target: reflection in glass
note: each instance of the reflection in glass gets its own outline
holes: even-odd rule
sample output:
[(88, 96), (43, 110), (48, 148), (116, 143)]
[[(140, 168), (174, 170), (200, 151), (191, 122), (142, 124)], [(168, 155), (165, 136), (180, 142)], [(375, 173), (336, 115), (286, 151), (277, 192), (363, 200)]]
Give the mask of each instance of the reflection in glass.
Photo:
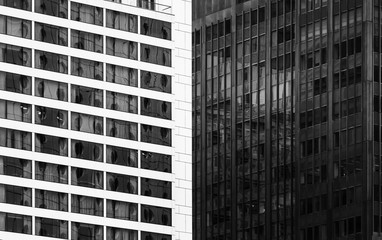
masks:
[(138, 97), (136, 96), (119, 93), (115, 92), (111, 92), (107, 91), (106, 100), (106, 108), (109, 109), (114, 110), (131, 113), (135, 113), (135, 115), (138, 111)]
[(152, 72), (145, 71), (141, 70), (141, 88), (153, 90), (162, 92), (171, 93), (171, 76)]
[(123, 202), (114, 200), (107, 200), (107, 217), (125, 220), (134, 221), (138, 221), (138, 204), (136, 203)]
[(127, 193), (134, 194), (138, 194), (138, 178), (133, 176), (124, 175), (113, 173), (107, 173), (106, 176), (106, 189), (112, 191)]
[(91, 88), (75, 85), (71, 84), (71, 102), (90, 106), (99, 107), (103, 108), (103, 90)]
[(0, 15), (0, 33), (23, 38), (31, 39), (31, 21), (18, 18), (11, 17), (2, 15)]
[(136, 123), (126, 121), (111, 119), (107, 118), (106, 125), (106, 131), (107, 136), (132, 140), (137, 140), (138, 130), (137, 128), (138, 124)]
[(171, 129), (143, 124), (141, 124), (141, 141), (144, 142), (162, 145), (169, 146), (171, 146)]
[(0, 5), (14, 8), (19, 9), (30, 11), (31, 11), (31, 1), (33, 0), (0, 0)]
[(68, 143), (68, 139), (59, 137), (41, 134), (34, 134), (36, 135), (35, 142), (35, 151), (37, 152), (56, 155), (65, 156), (69, 155), (68, 154), (68, 146), (67, 148)]
[(138, 86), (137, 81), (138, 76), (138, 71), (135, 69), (120, 66), (108, 64), (106, 66), (106, 81), (109, 82), (121, 84), (129, 86), (137, 87)]
[(103, 37), (102, 35), (94, 34), (86, 32), (75, 30), (71, 30), (71, 38), (72, 36), (71, 43), (71, 47), (74, 48), (101, 53), (103, 52)]
[(0, 118), (31, 123), (31, 105), (29, 104), (16, 102), (5, 100), (0, 99)]
[(4, 231), (11, 232), (27, 234), (32, 234), (32, 217), (30, 216), (21, 215), (17, 214), (0, 212), (0, 231)]
[(68, 84), (44, 79), (36, 78), (35, 79), (35, 95), (39, 97), (41, 97), (58, 100), (61, 101), (68, 101)]
[(67, 184), (68, 182), (68, 168), (67, 166), (48, 163), (42, 162), (36, 162), (35, 169), (35, 179), (37, 180), (41, 180), (45, 181), (52, 182)]
[(71, 157), (76, 158), (95, 161), (102, 162), (103, 160), (103, 145), (101, 144), (72, 139), (71, 142)]
[(166, 66), (171, 66), (171, 50), (169, 49), (159, 47), (145, 44), (141, 44), (141, 61)]
[(31, 67), (31, 60), (32, 54), (31, 49), (22, 47), (16, 46), (0, 43), (0, 62), (2, 62), (14, 64), (18, 65), (23, 66)]
[(63, 18), (67, 18), (68, 14), (68, 1), (66, 0), (35, 0), (35, 12), (58, 17)]
[(64, 46), (67, 46), (68, 42), (68, 32), (67, 28), (60, 27), (43, 23), (36, 22), (35, 25), (35, 40)]
[(163, 181), (154, 179), (142, 178), (141, 179), (141, 194), (145, 196), (149, 196), (154, 197), (166, 199), (171, 199), (172, 194), (171, 193), (171, 182)]
[(144, 239), (161, 240), (171, 240), (172, 238), (172, 236), (170, 235), (161, 234), (148, 232), (143, 232), (142, 230), (141, 234), (141, 238), (142, 240)]
[(103, 173), (99, 171), (87, 169), (72, 167), (71, 170), (71, 183), (72, 185), (86, 187), (99, 189), (103, 189)]
[[(138, 240), (138, 232), (137, 230), (133, 230), (123, 229), (119, 228), (107, 227), (107, 234), (106, 238), (109, 240), (118, 240), (123, 239), (134, 240)], [(143, 237), (142, 240), (144, 240)]]
[(66, 239), (68, 238), (68, 221), (53, 219), (36, 217), (35, 219), (36, 231), (36, 235), (41, 236)]
[(63, 110), (50, 108), (41, 106), (35, 106), (35, 123), (38, 124), (54, 127), (67, 129), (68, 127), (68, 112)]
[(53, 53), (40, 51), (39, 50), (35, 50), (35, 67), (39, 69), (67, 74), (68, 72), (68, 58), (67, 56)]
[(122, 39), (107, 37), (106, 40), (106, 54), (119, 57), (135, 60), (137, 60), (137, 43), (135, 42), (130, 41)]
[(19, 177), (32, 179), (32, 161), (24, 159), (19, 158), (15, 158), (3, 156), (0, 156), (0, 175), (4, 175)]
[(31, 146), (32, 142), (32, 135), (30, 132), (26, 132), (17, 130), (2, 128), (0, 128), (0, 146), (31, 151), (32, 150)]
[(141, 204), (141, 222), (156, 224), (171, 226), (171, 209), (167, 208), (158, 207), (146, 205)]
[(146, 9), (155, 10), (155, 0), (137, 0), (138, 4), (138, 7)]
[(150, 36), (164, 39), (171, 40), (171, 23), (154, 19), (143, 17), (141, 17), (141, 34)]
[(103, 216), (103, 200), (104, 199), (85, 196), (71, 194), (71, 212), (89, 215), (98, 216)]
[(0, 90), (2, 90), (19, 93), (31, 95), (31, 77), (12, 73), (0, 71)]
[(0, 184), (0, 203), (5, 203), (18, 205), (27, 206), (32, 206), (32, 189), (30, 188), (21, 187), (17, 186), (7, 185)]
[(96, 116), (72, 112), (71, 118), (71, 129), (74, 130), (83, 132), (96, 134), (101, 135), (103, 134), (103, 117)]
[(72, 240), (103, 240), (103, 226), (88, 224), (75, 222), (71, 222), (71, 234)]
[(108, 145), (106, 149), (106, 162), (108, 163), (125, 166), (136, 167), (138, 166), (138, 151), (136, 150)]
[(171, 172), (171, 156), (169, 155), (161, 154), (152, 152), (142, 151), (141, 152), (141, 168), (146, 169), (164, 172)]
[(171, 119), (171, 103), (169, 102), (164, 101), (141, 97), (141, 115), (149, 116), (154, 117), (166, 119)]
[(90, 60), (71, 57), (71, 75), (82, 77), (95, 79), (96, 80), (103, 80), (103, 64), (100, 62), (98, 62)]
[(109, 10), (107, 8), (106, 17), (106, 27), (130, 32), (137, 33), (138, 27), (137, 29), (137, 24), (138, 20), (136, 15), (129, 14), (127, 13)]
[(59, 211), (63, 211), (67, 212), (68, 210), (68, 195), (67, 193), (63, 193), (50, 191), (39, 189), (35, 189), (35, 207), (40, 208), (54, 210)]
[(71, 2), (71, 20), (73, 20), (102, 26), (103, 24), (103, 9), (101, 8), (88, 5), (74, 2)]

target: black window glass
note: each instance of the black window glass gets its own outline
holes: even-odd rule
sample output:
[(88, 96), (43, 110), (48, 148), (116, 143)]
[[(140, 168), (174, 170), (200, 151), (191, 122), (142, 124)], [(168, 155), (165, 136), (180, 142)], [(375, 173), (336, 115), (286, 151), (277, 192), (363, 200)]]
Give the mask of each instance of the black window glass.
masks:
[(68, 112), (63, 110), (59, 109), (50, 108), (42, 106), (35, 106), (35, 123), (38, 124), (54, 127), (67, 129), (68, 127)]
[(108, 118), (106, 122), (106, 135), (108, 136), (126, 139), (133, 140), (137, 140), (138, 132), (138, 124), (136, 123), (126, 121), (111, 119)]
[(68, 210), (68, 194), (66, 193), (57, 192), (44, 190), (40, 189), (36, 189), (35, 192), (35, 205), (37, 208), (50, 209), (50, 210), (63, 211), (67, 212)]
[(108, 64), (106, 66), (106, 81), (109, 82), (121, 84), (129, 86), (137, 87), (138, 86), (137, 82), (138, 75), (138, 71), (135, 69), (120, 66)]
[(65, 138), (41, 134), (36, 134), (35, 143), (35, 151), (37, 152), (50, 154), (63, 156), (67, 156), (68, 154), (68, 140)]
[(171, 172), (171, 156), (169, 155), (161, 154), (152, 152), (142, 151), (141, 152), (141, 168), (146, 169), (158, 171), (167, 172)]
[(74, 48), (101, 53), (103, 52), (103, 36), (101, 35), (86, 32), (75, 30), (71, 30), (71, 47)]
[(81, 168), (73, 167), (71, 169), (71, 183), (72, 185), (86, 187), (99, 189), (103, 189), (103, 173), (100, 171), (93, 170)]
[(77, 131), (96, 134), (101, 135), (103, 134), (103, 117), (102, 117), (91, 115), (72, 112), (71, 117), (71, 129)]
[(31, 77), (28, 76), (11, 73), (5, 72), (0, 71), (0, 90), (2, 90), (19, 93), (30, 95), (31, 95)]
[(153, 90), (162, 92), (171, 93), (171, 76), (168, 75), (151, 72), (141, 70), (141, 88)]
[(31, 9), (32, 3), (31, 5), (32, 0), (0, 0), (0, 5), (10, 7), (24, 10), (31, 11)]
[(136, 15), (129, 14), (127, 13), (109, 10), (107, 8), (106, 13), (106, 27), (130, 32), (137, 33), (138, 28), (137, 26), (138, 24), (138, 20)]
[(141, 205), (141, 222), (156, 224), (170, 226), (172, 225), (171, 213), (171, 209), (167, 208), (158, 207), (146, 205)]
[(128, 193), (133, 194), (138, 194), (138, 178), (133, 176), (124, 175), (112, 173), (107, 173), (106, 176), (106, 189), (112, 191)]
[(16, 46), (0, 43), (0, 62), (2, 62), (19, 65), (22, 66), (31, 67), (31, 60), (32, 54), (31, 49), (22, 47)]
[(125, 112), (131, 113), (135, 113), (135, 115), (138, 111), (138, 97), (136, 96), (119, 93), (115, 92), (111, 92), (107, 91), (106, 94), (106, 108), (108, 109)]
[(86, 87), (82, 86), (74, 85), (72, 83), (71, 88), (71, 102), (90, 106), (99, 107), (103, 108), (103, 90)]
[(137, 60), (138, 53), (138, 46), (136, 42), (128, 41), (128, 40), (109, 37), (107, 37), (106, 40), (106, 54), (119, 57), (124, 58), (135, 60)]
[(77, 158), (82, 159), (95, 161), (102, 162), (103, 160), (103, 145), (98, 143), (89, 142), (85, 141), (72, 139), (71, 142), (71, 154), (73, 158)]
[(68, 168), (67, 166), (48, 163), (42, 162), (36, 162), (35, 169), (35, 179), (37, 180), (41, 180), (45, 181), (52, 182), (67, 184), (68, 182)]
[(35, 68), (41, 69), (44, 70), (67, 74), (68, 72), (68, 56), (53, 53), (40, 51), (39, 50), (35, 50)]
[(138, 204), (136, 203), (125, 202), (113, 200), (107, 200), (107, 208), (106, 206), (107, 212), (107, 217), (125, 220), (134, 221), (138, 221)]
[(138, 167), (138, 151), (136, 150), (108, 145), (106, 148), (106, 162), (118, 165), (134, 167)]
[(143, 124), (141, 126), (141, 141), (144, 142), (162, 145), (169, 146), (171, 146), (171, 129)]
[(23, 38), (31, 39), (31, 32), (32, 30), (31, 25), (31, 21), (23, 19), (11, 17), (10, 16), (0, 15), (0, 33)]
[(156, 233), (148, 232), (143, 232), (142, 230), (141, 235), (141, 239), (143, 240), (144, 238), (144, 240), (148, 239), (153, 240), (171, 240), (172, 238), (172, 236), (170, 235)]
[(138, 240), (138, 231), (134, 230), (123, 229), (119, 228), (107, 227), (106, 232), (107, 230), (107, 239), (113, 240), (117, 240), (121, 237), (119, 236), (129, 236), (129, 240)]
[(103, 9), (101, 8), (88, 5), (74, 2), (72, 0), (71, 5), (71, 20), (73, 20), (102, 26), (103, 24)]
[(60, 27), (43, 23), (36, 22), (35, 25), (35, 40), (64, 46), (67, 46), (68, 42), (68, 32), (67, 28)]
[(68, 238), (68, 221), (53, 219), (36, 217), (35, 220), (36, 231), (36, 235), (41, 236), (66, 239)]
[(98, 80), (103, 80), (103, 65), (101, 62), (84, 59), (73, 57), (71, 57), (71, 75)]
[(32, 138), (32, 134), (30, 132), (26, 132), (17, 130), (2, 128), (0, 128), (0, 146), (31, 151)]
[(90, 197), (88, 196), (76, 195), (72, 194), (71, 197), (71, 212), (89, 215), (98, 216), (103, 216), (103, 199), (99, 198)]
[(62, 101), (68, 101), (68, 84), (44, 79), (36, 78), (35, 79), (35, 95), (39, 97), (41, 97)]
[(164, 101), (141, 97), (141, 115), (149, 116), (154, 117), (166, 119), (171, 119), (171, 103), (169, 102)]
[(11, 232), (27, 234), (32, 234), (32, 217), (30, 216), (21, 215), (17, 214), (0, 212), (0, 219), (3, 219), (3, 221), (0, 221), (0, 231), (4, 231)]
[(159, 38), (171, 40), (171, 23), (154, 19), (143, 17), (141, 17), (141, 34)]
[(32, 206), (32, 189), (30, 188), (21, 187), (17, 186), (7, 185), (0, 184), (0, 189), (1, 195), (0, 202), (3, 203), (13, 204), (17, 205), (28, 206)]
[(145, 44), (141, 44), (141, 61), (166, 66), (171, 66), (171, 50), (169, 49), (159, 47)]
[(4, 100), (0, 99), (0, 118), (18, 121), (31, 123), (31, 116), (32, 109), (30, 104), (23, 103), (10, 101), (8, 100)]
[(145, 178), (141, 178), (141, 194), (145, 196), (155, 197), (160, 198), (167, 199), (171, 199), (172, 194), (171, 190), (171, 186), (172, 186), (171, 182), (164, 181), (153, 179)]
[(68, 1), (66, 0), (35, 0), (35, 12), (44, 14), (58, 17), (63, 18), (67, 18), (68, 16)]
[(0, 156), (0, 175), (4, 175), (19, 177), (32, 179), (32, 161), (24, 159), (19, 158), (15, 158), (3, 156)]

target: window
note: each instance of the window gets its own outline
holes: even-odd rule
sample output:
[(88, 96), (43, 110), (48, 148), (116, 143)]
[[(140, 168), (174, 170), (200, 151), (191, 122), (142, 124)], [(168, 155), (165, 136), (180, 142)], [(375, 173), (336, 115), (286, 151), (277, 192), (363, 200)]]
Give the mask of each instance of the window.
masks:
[(4, 72), (0, 71), (0, 90), (4, 90), (6, 91), (20, 93), (24, 94), (31, 95), (31, 77), (12, 73)]
[(32, 30), (31, 25), (31, 21), (18, 18), (11, 17), (3, 15), (0, 15), (0, 33), (5, 34), (12, 36), (25, 38), (30, 39), (31, 39), (31, 32)]
[(103, 172), (89, 169), (79, 168), (75, 167), (71, 167), (71, 184), (77, 186), (92, 188), (99, 189), (103, 189)]
[(63, 211), (67, 212), (68, 210), (68, 195), (67, 193), (63, 193), (50, 191), (39, 189), (35, 189), (35, 205), (37, 208), (50, 209), (50, 210)]
[(106, 27), (130, 32), (137, 33), (138, 27), (137, 28), (138, 22), (138, 20), (136, 15), (115, 11), (109, 10), (107, 8), (106, 13)]
[(0, 212), (0, 219), (3, 219), (3, 221), (0, 221), (0, 230), (3, 231), (19, 233), (28, 234), (32, 234), (32, 217), (23, 215), (8, 213)]
[(59, 137), (41, 134), (35, 134), (36, 138), (35, 139), (35, 151), (37, 152), (56, 155), (64, 156), (68, 156), (68, 139)]
[(95, 134), (102, 135), (103, 133), (103, 117), (85, 114), (80, 113), (72, 112), (71, 117), (71, 129), (77, 131)]
[(171, 209), (167, 208), (156, 207), (142, 204), (141, 207), (141, 222), (171, 226), (172, 224), (171, 213)]
[(31, 151), (32, 150), (31, 146), (32, 142), (32, 135), (30, 132), (26, 132), (17, 130), (2, 128), (0, 128), (0, 146)]
[(22, 66), (31, 67), (31, 60), (32, 54), (31, 49), (22, 47), (5, 44), (0, 43), (0, 62), (2, 62), (19, 65)]
[(150, 36), (164, 39), (171, 40), (171, 23), (154, 19), (147, 18), (145, 17), (141, 17), (141, 34)]
[(123, 166), (136, 167), (138, 166), (138, 151), (136, 150), (108, 145), (106, 148), (106, 162), (109, 163)]
[(103, 145), (101, 144), (72, 139), (71, 142), (71, 157), (81, 159), (95, 161), (99, 162), (103, 162)]
[(39, 97), (41, 97), (58, 100), (61, 101), (67, 101), (68, 99), (67, 90), (68, 92), (67, 85), (69, 84), (44, 79), (36, 78), (35, 81), (35, 95)]
[(132, 203), (113, 200), (107, 200), (107, 204), (106, 208), (107, 210), (107, 214), (106, 216), (110, 218), (114, 218), (124, 220), (134, 221), (138, 221), (138, 204), (136, 203)]
[(68, 72), (68, 56), (64, 55), (61, 55), (53, 53), (36, 50), (35, 51), (35, 67), (39, 69), (61, 73), (67, 74)]
[(110, 191), (122, 192), (123, 193), (138, 194), (138, 178), (133, 176), (124, 175), (113, 173), (107, 173), (106, 176), (106, 189)]
[(35, 123), (38, 124), (54, 127), (67, 129), (68, 127), (68, 112), (63, 110), (50, 108), (41, 106), (36, 106), (35, 109)]
[(126, 121), (111, 119), (107, 118), (106, 125), (106, 135), (108, 136), (126, 139), (133, 140), (137, 141), (138, 131), (138, 124), (136, 123)]
[(0, 3), (0, 5), (14, 8), (19, 9), (30, 11), (31, 11), (31, 5), (32, 7), (31, 0), (1, 0)]
[(141, 239), (150, 239), (171, 240), (172, 238), (172, 236), (170, 235), (161, 234), (148, 232), (143, 232), (142, 230), (141, 235)]
[(24, 178), (28, 178), (31, 179), (32, 177), (32, 161), (24, 159), (18, 158), (13, 158), (4, 156), (0, 156), (0, 173), (1, 175), (5, 175)]
[(35, 219), (36, 231), (36, 235), (57, 238), (62, 238), (66, 239), (68, 236), (68, 221), (53, 219), (36, 217)]
[(103, 216), (103, 199), (86, 196), (78, 195), (71, 194), (71, 212), (89, 215), (98, 216)]
[(102, 240), (103, 238), (103, 226), (82, 223), (76, 222), (72, 222), (71, 225), (71, 234), (72, 240), (84, 240), (82, 239), (91, 240)]
[(111, 92), (107, 91), (106, 94), (106, 108), (108, 109), (125, 112), (132, 113), (138, 113), (138, 97), (136, 96), (119, 93), (115, 92)]
[(110, 55), (129, 59), (136, 60), (138, 59), (138, 46), (136, 42), (129, 41), (127, 40), (109, 37), (106, 37), (106, 54)]
[(68, 32), (67, 28), (60, 27), (43, 23), (36, 22), (35, 25), (35, 40), (64, 46), (67, 46), (68, 42)]
[(101, 8), (88, 5), (74, 2), (72, 0), (71, 5), (71, 20), (73, 20), (86, 23), (98, 25), (102, 26), (103, 24), (103, 9)]
[[(137, 87), (138, 85), (138, 79), (137, 81), (138, 75), (138, 71), (135, 69), (120, 66), (108, 64), (106, 66), (106, 81), (109, 82), (125, 85), (130, 86)], [(142, 77), (142, 72), (144, 71), (141, 71), (141, 79)]]
[(149, 116), (154, 117), (166, 119), (171, 119), (171, 103), (169, 102), (146, 98), (141, 97), (141, 115)]
[(168, 93), (171, 93), (171, 76), (168, 75), (151, 72), (141, 70), (141, 88), (157, 91)]
[(31, 123), (32, 121), (31, 116), (32, 118), (32, 108), (30, 104), (23, 103), (4, 100), (0, 99), (0, 118), (18, 121)]
[(67, 184), (68, 182), (68, 168), (67, 166), (48, 163), (40, 162), (36, 162), (35, 167), (35, 179), (37, 180), (41, 180), (45, 181), (52, 182)]
[(171, 146), (171, 129), (166, 128), (162, 127), (153, 126), (149, 125), (141, 124), (141, 141), (144, 142), (162, 145), (169, 146)]
[(58, 17), (63, 18), (67, 18), (68, 16), (68, 1), (66, 0), (35, 0), (35, 12), (44, 14)]
[(71, 75), (98, 80), (103, 80), (103, 63), (96, 61), (95, 61), (84, 59), (73, 57), (71, 57)]
[(74, 48), (101, 53), (103, 52), (103, 36), (101, 35), (86, 32), (75, 30), (71, 30), (71, 47)]
[[(107, 236), (109, 240), (117, 240), (121, 237), (119, 236), (129, 236), (129, 240), (138, 240), (138, 231), (134, 230), (123, 229), (119, 228), (108, 227), (106, 228), (107, 234)], [(168, 239), (164, 239), (162, 240), (166, 240)], [(143, 237), (142, 239), (144, 239)]]
[(159, 47), (145, 44), (141, 44), (141, 61), (150, 63), (157, 64), (170, 67), (171, 65), (171, 50), (169, 49)]
[(152, 179), (145, 178), (141, 178), (141, 194), (145, 196), (155, 197), (160, 198), (167, 199), (171, 199), (172, 194), (171, 193), (171, 182), (164, 181)]
[(2, 197), (0, 200), (1, 203), (5, 203), (31, 207), (32, 205), (32, 189), (30, 188), (16, 186), (0, 184), (0, 192), (2, 193)]
[(171, 172), (171, 156), (152, 152), (141, 151), (141, 168), (146, 169), (158, 171), (167, 172)]
[(103, 106), (103, 90), (86, 87), (71, 84), (71, 102), (90, 106), (98, 107), (102, 108)]

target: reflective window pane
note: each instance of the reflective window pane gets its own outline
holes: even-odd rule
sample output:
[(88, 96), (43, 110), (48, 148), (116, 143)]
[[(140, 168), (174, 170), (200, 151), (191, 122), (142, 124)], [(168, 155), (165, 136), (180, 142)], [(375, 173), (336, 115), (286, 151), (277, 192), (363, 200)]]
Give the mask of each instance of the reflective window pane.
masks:
[(12, 45), (4, 44), (0, 43), (0, 62), (2, 62), (19, 65), (22, 66), (31, 67), (31, 60), (32, 54), (31, 49)]
[(111, 240), (117, 240), (121, 239), (121, 235), (123, 239), (136, 240), (138, 240), (138, 231), (134, 230), (123, 229), (119, 228), (107, 227), (106, 231), (107, 231), (106, 235), (107, 233), (106, 239)]
[(171, 103), (169, 102), (146, 98), (141, 97), (141, 115), (149, 116), (154, 117), (166, 119), (171, 119)]
[(137, 87), (138, 86), (137, 81), (138, 75), (138, 71), (135, 69), (120, 66), (108, 64), (106, 66), (106, 81), (109, 82), (126, 85), (129, 86)]
[(138, 97), (136, 96), (119, 93), (115, 92), (111, 92), (107, 91), (106, 94), (106, 108), (108, 109), (125, 112), (131, 113), (135, 113), (135, 115), (138, 111)]
[(54, 127), (67, 129), (68, 127), (68, 112), (63, 110), (50, 108), (42, 106), (35, 106), (35, 123), (38, 124)]
[(72, 112), (71, 117), (71, 129), (74, 130), (83, 132), (96, 134), (101, 135), (103, 134), (103, 117), (96, 116)]
[(99, 189), (103, 189), (103, 173), (99, 171), (93, 170), (74, 167), (71, 167), (71, 183), (72, 185), (86, 187)]
[(162, 225), (171, 226), (172, 222), (171, 215), (171, 209), (167, 208), (158, 207), (147, 205), (143, 205), (142, 203), (141, 208), (141, 222), (156, 224)]
[(137, 130), (138, 124), (136, 123), (119, 120), (111, 119), (107, 119), (106, 126), (106, 135), (108, 136), (126, 139), (133, 140), (137, 140), (138, 132), (138, 128)]
[(71, 57), (71, 75), (98, 80), (103, 80), (103, 64), (100, 62), (98, 62), (90, 60)]
[(17, 130), (2, 128), (0, 128), (0, 146), (31, 151), (32, 150), (31, 146), (32, 142), (32, 135), (30, 132), (26, 132)]
[(45, 181), (52, 182), (67, 184), (68, 182), (68, 168), (67, 166), (48, 163), (42, 162), (36, 162), (35, 169), (35, 179), (37, 180), (41, 180)]
[(31, 9), (32, 3), (31, 5), (32, 0), (0, 0), (0, 5), (14, 8), (19, 9), (30, 11), (31, 11)]
[(95, 161), (102, 162), (103, 160), (103, 145), (101, 144), (72, 139), (71, 142), (71, 152), (72, 158), (76, 158)]
[(30, 216), (21, 215), (17, 214), (0, 212), (0, 220), (1, 218), (0, 225), (0, 231), (4, 231), (11, 232), (27, 234), (32, 234), (32, 217)]
[(141, 239), (145, 239), (158, 240), (171, 240), (172, 238), (172, 236), (170, 235), (161, 234), (148, 232), (143, 232), (142, 230), (141, 235)]
[(153, 179), (145, 178), (141, 178), (141, 194), (145, 196), (155, 197), (160, 198), (167, 199), (171, 199), (172, 194), (171, 193), (171, 182), (164, 181)]
[(161, 154), (152, 152), (142, 151), (141, 152), (141, 168), (146, 169), (158, 171), (167, 172), (171, 172), (171, 156), (169, 155)]
[(66, 239), (68, 238), (68, 221), (53, 219), (36, 217), (35, 219), (35, 223), (36, 235), (41, 236)]
[(136, 167), (138, 166), (138, 151), (136, 150), (108, 145), (106, 149), (106, 162), (108, 163), (125, 166)]
[(15, 158), (3, 156), (0, 156), (0, 175), (4, 175), (19, 177), (32, 179), (32, 161), (24, 159), (19, 158)]
[(71, 30), (71, 47), (74, 48), (81, 49), (94, 52), (101, 53), (103, 52), (103, 37), (102, 35), (94, 34), (86, 32), (74, 30)]
[(115, 11), (109, 10), (107, 8), (106, 13), (106, 27), (130, 32), (137, 33), (138, 28), (137, 27), (138, 22), (137, 17), (136, 15)]
[(37, 152), (50, 154), (63, 156), (67, 156), (68, 154), (68, 140), (65, 138), (41, 134), (34, 134), (36, 135), (35, 142), (35, 151)]
[(71, 234), (72, 240), (103, 240), (103, 226), (88, 224), (75, 222), (71, 222)]
[(74, 2), (72, 0), (71, 5), (71, 20), (79, 21), (81, 22), (98, 25), (102, 26), (103, 24), (103, 9), (101, 8), (88, 5)]
[(41, 69), (44, 70), (67, 74), (68, 72), (68, 56), (53, 53), (40, 51), (39, 50), (35, 50), (35, 68)]
[(28, 38), (26, 39), (31, 39), (31, 30), (32, 32), (31, 25), (31, 21), (18, 18), (11, 17), (3, 15), (0, 15), (0, 33), (9, 35), (17, 37)]
[(90, 106), (99, 107), (103, 108), (103, 90), (91, 88), (80, 86), (75, 85), (71, 85), (71, 102)]
[(35, 25), (35, 40), (64, 46), (67, 46), (68, 42), (68, 29), (66, 28), (56, 26), (43, 23), (36, 22)]
[(134, 194), (138, 194), (138, 178), (133, 176), (124, 175), (113, 173), (107, 173), (106, 176), (106, 189), (112, 191), (127, 193)]
[(19, 187), (20, 186), (6, 185), (0, 184), (0, 202), (3, 203), (13, 204), (17, 205), (28, 206), (32, 207), (32, 190), (31, 188)]
[(109, 37), (107, 37), (106, 40), (106, 54), (119, 57), (135, 60), (137, 60), (137, 53), (138, 49), (137, 44), (136, 42), (129, 41), (127, 40)]
[(66, 0), (35, 0), (35, 12), (58, 17), (63, 18), (67, 18), (68, 16), (68, 1)]
[(68, 210), (68, 195), (67, 193), (63, 193), (50, 191), (39, 189), (35, 189), (35, 207), (40, 208), (54, 210), (59, 211), (63, 211), (67, 212)]
[(141, 17), (141, 34), (150, 36), (164, 39), (171, 40), (171, 23), (154, 19), (143, 17)]
[(19, 93), (30, 95), (31, 95), (31, 77), (12, 73), (0, 71), (0, 90), (2, 90)]
[(160, 127), (143, 124), (141, 124), (141, 141), (144, 142), (162, 145), (169, 146), (171, 146), (171, 129)]
[(142, 69), (141, 74), (141, 88), (153, 90), (162, 92), (171, 93), (171, 76), (152, 72), (144, 71)]
[(107, 200), (107, 208), (106, 206), (107, 212), (107, 217), (111, 218), (122, 219), (120, 220), (138, 221), (138, 204), (136, 203), (123, 202), (114, 200)]
[(68, 101), (68, 84), (44, 79), (36, 78), (35, 79), (35, 95), (39, 97), (41, 97), (62, 101)]
[(26, 122), (31, 123), (31, 113), (32, 109), (30, 104), (16, 102), (4, 100), (0, 99), (0, 118), (18, 121)]
[(103, 199), (86, 196), (76, 195), (72, 194), (71, 197), (71, 212), (89, 215), (98, 216), (103, 216)]
[(169, 49), (159, 47), (145, 44), (141, 44), (141, 61), (150, 63), (157, 64), (170, 67), (171, 65), (171, 50)]

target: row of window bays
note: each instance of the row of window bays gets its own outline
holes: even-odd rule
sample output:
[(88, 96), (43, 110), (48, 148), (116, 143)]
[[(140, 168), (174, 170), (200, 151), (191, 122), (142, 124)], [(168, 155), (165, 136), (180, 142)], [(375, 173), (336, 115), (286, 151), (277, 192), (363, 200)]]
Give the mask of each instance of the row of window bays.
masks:
[[(134, 33), (138, 33), (138, 16), (133, 14), (106, 9), (106, 22), (104, 25), (104, 9), (102, 8), (75, 2), (74, 1), (70, 1), (71, 20), (77, 21), (100, 26), (104, 26), (115, 29)], [(155, 19), (145, 17), (141, 17), (140, 34), (164, 39), (171, 40), (171, 23)], [(68, 19), (68, 0), (36, 0), (34, 3), (35, 7), (34, 12), (38, 13)], [(32, 0), (2, 0), (0, 5), (24, 10), (31, 11)], [(30, 26), (31, 21), (22, 20), (20, 19), (12, 18), (11, 23), (16, 24), (23, 21), (24, 27), (23, 31), (30, 31), (27, 27)], [(23, 33), (28, 34), (28, 32)]]

